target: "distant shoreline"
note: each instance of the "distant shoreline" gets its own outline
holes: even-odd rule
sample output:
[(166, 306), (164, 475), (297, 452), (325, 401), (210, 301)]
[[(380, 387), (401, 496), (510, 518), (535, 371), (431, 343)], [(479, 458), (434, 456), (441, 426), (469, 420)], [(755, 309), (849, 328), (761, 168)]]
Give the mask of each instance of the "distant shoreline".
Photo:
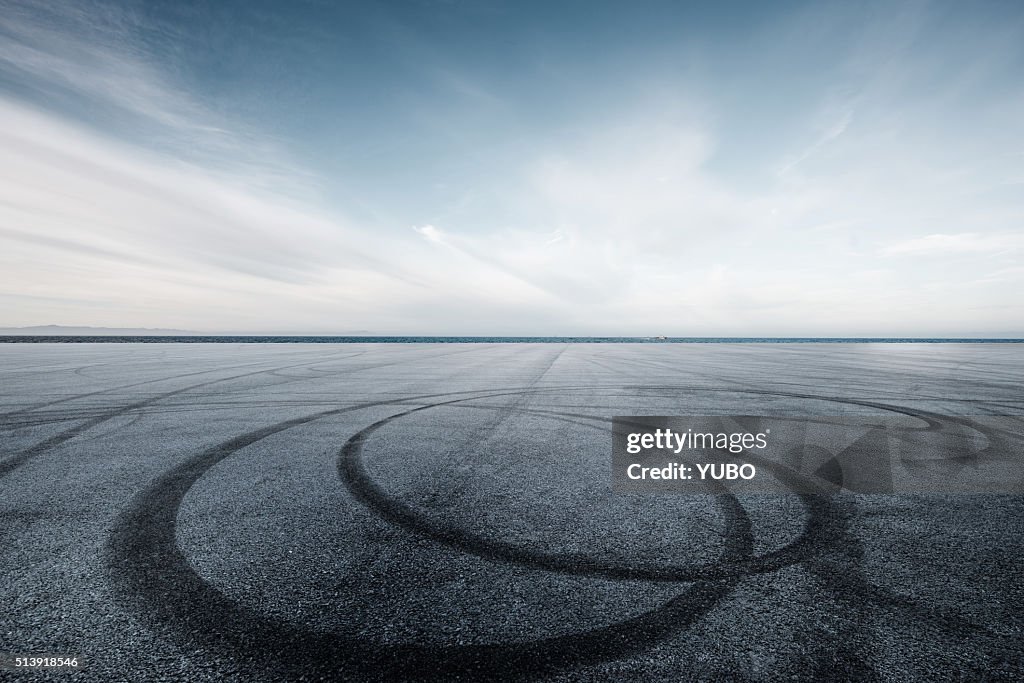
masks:
[(336, 343), (378, 343), (401, 344), (424, 343), (643, 343), (658, 344), (701, 343), (942, 343), (1024, 343), (1023, 338), (923, 338), (901, 337), (669, 337), (522, 337), (478, 336), (360, 336), (206, 335), (0, 335), (0, 343)]

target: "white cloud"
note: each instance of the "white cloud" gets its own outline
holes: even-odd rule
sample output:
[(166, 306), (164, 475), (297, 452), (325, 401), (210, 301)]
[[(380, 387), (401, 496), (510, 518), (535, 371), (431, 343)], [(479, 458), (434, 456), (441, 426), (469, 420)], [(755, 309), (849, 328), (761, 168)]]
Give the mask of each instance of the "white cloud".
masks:
[(428, 224), (420, 226), (413, 226), (413, 230), (429, 241), (436, 243), (441, 243), (444, 241), (441, 233), (435, 226)]

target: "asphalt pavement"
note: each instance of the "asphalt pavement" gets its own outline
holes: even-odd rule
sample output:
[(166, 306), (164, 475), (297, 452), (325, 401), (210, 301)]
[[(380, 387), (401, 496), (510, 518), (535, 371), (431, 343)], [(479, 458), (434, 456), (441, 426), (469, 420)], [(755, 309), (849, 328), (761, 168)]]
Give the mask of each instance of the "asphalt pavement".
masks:
[(1003, 415), (1024, 431), (1024, 344), (482, 344), (0, 344), (0, 654), (78, 656), (81, 669), (0, 671), (10, 680), (239, 680), (861, 681), (1024, 680), (1024, 497), (1012, 495), (667, 495), (614, 493), (610, 485), (610, 419), (621, 415), (845, 415), (891, 413), (942, 422), (944, 416)]

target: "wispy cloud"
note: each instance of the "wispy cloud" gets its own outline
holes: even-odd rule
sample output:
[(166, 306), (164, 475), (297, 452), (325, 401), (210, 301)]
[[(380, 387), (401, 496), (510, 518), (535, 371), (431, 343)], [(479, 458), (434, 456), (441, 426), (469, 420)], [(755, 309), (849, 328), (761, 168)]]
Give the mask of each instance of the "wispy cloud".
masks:
[(854, 110), (848, 106), (843, 109), (824, 129), (819, 132), (816, 140), (792, 159), (785, 162), (779, 170), (780, 175), (786, 174), (821, 150), (825, 146), (843, 134), (853, 121)]
[(211, 113), (181, 88), (175, 88), (158, 68), (148, 63), (144, 46), (138, 43), (138, 28), (131, 13), (113, 6), (54, 2), (49, 4), (18, 2), (6, 6), (2, 28), (4, 39), (0, 44), (0, 64), (8, 74), (38, 90), (54, 92), (69, 91), (88, 101), (105, 103), (138, 119), (135, 123), (164, 126), (182, 135), (200, 135), (204, 146), (219, 138), (231, 137), (224, 128), (213, 125)]
[[(303, 192), (314, 177), (297, 164), (289, 163), (283, 148), (272, 137), (243, 121), (223, 115), (196, 97), (161, 66), (142, 36), (147, 28), (131, 10), (112, 4), (85, 4), (59, 1), (50, 3), (14, 2), (5, 7), (0, 27), (0, 69), (19, 91), (68, 117), (116, 129), (123, 140), (166, 153), (187, 162), (202, 164), (208, 171), (243, 176), (256, 187)], [(175, 36), (163, 34), (162, 39), (173, 43)]]

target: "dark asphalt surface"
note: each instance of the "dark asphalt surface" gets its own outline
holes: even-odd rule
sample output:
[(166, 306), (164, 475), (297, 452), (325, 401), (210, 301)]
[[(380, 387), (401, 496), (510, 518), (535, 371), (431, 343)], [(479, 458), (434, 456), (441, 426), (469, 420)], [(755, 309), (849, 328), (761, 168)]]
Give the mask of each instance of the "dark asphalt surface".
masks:
[(624, 495), (611, 493), (608, 420), (615, 415), (757, 414), (808, 415), (920, 411), (932, 415), (1024, 415), (1024, 345), (924, 344), (280, 344), (0, 344), (0, 652), (78, 654), (87, 664), (82, 671), (1, 672), (9, 680), (478, 680), (626, 681), (1024, 680), (1024, 497), (1004, 495), (833, 496), (720, 496)]

